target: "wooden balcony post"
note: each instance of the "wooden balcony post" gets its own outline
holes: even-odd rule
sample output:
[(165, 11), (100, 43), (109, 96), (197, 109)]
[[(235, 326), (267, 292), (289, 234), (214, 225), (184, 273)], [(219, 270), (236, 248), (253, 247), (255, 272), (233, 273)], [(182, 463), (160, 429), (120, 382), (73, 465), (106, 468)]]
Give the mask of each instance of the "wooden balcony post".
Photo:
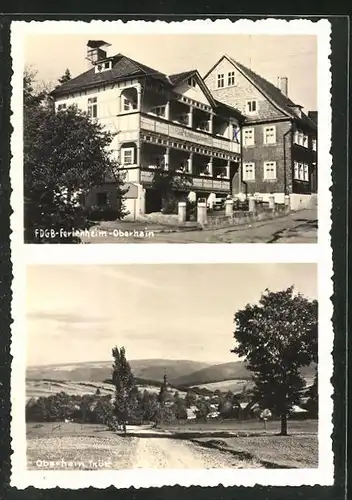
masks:
[(171, 148), (167, 147), (164, 155), (164, 170), (168, 170), (169, 168), (169, 159), (170, 149)]
[(226, 178), (229, 179), (230, 179), (230, 160), (227, 161), (226, 172)]
[(169, 121), (170, 119), (170, 101), (167, 101), (167, 102), (165, 106), (165, 119)]
[(188, 161), (188, 173), (192, 174), (193, 172), (193, 154), (192, 151), (189, 155), (189, 157), (187, 161)]
[(191, 129), (193, 126), (193, 108), (194, 107), (190, 106), (188, 116), (188, 125)]

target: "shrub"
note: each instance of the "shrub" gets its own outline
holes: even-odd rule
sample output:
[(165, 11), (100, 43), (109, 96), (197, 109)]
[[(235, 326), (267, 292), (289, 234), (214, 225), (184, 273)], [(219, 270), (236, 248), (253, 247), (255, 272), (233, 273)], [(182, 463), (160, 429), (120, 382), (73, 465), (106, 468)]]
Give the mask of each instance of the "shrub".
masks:
[(109, 221), (116, 220), (118, 217), (118, 209), (110, 206), (99, 207), (97, 206), (93, 206), (87, 209), (86, 210), (86, 215), (89, 220), (96, 221)]
[(196, 202), (188, 201), (186, 203), (186, 220), (188, 221), (192, 221), (197, 219), (197, 204)]

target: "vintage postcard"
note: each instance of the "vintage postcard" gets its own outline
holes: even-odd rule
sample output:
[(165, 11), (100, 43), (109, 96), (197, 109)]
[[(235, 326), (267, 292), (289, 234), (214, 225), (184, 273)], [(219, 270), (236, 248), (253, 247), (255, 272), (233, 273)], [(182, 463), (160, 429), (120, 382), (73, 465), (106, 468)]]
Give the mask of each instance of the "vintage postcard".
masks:
[(16, 132), (13, 148), (13, 163), (16, 167), (19, 185), (23, 186), (24, 206), (17, 207), (24, 215), (21, 232), (28, 243), (316, 243), (318, 227), (318, 192), (327, 200), (330, 177), (330, 123), (329, 22), (325, 21), (267, 21), (177, 23), (117, 22), (106, 23), (50, 22), (14, 23), (12, 32), (13, 76), (13, 125)]
[[(16, 486), (81, 488), (86, 486), (109, 487), (180, 485), (226, 486), (264, 484), (332, 484), (331, 424), (331, 351), (332, 331), (328, 321), (331, 307), (318, 289), (318, 267), (316, 263), (273, 263), (258, 264), (184, 264), (54, 265), (28, 264), (27, 269), (25, 328), (27, 332), (26, 348), (22, 345), (22, 382), (14, 395), (13, 431), (22, 430), (22, 435), (14, 434), (13, 481)], [(42, 296), (48, 282), (55, 284)]]
[(11, 29), (13, 79), (11, 152), (13, 300), (12, 307), (12, 485), (18, 488), (152, 487), (180, 486), (333, 485), (334, 475), (332, 444), (333, 395), (332, 260), (330, 241), (331, 180), (330, 25), (327, 20), (260, 21), (108, 22), (13, 22)]

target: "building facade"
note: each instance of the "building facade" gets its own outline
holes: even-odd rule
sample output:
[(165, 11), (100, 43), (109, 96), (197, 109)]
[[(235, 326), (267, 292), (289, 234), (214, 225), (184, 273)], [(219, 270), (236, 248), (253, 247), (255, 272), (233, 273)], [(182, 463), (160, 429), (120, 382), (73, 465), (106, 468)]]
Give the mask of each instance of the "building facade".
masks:
[[(213, 199), (216, 195), (225, 196), (232, 193), (233, 180), (239, 175), (241, 158), (240, 129), (244, 116), (233, 106), (215, 99), (196, 70), (172, 75), (166, 75), (120, 54), (108, 57), (104, 41), (88, 41), (87, 56), (90, 67), (86, 72), (60, 86), (52, 93), (57, 111), (75, 104), (103, 124), (106, 129), (114, 133), (114, 139), (111, 145), (112, 152), (125, 174), (126, 192), (126, 207), (132, 219), (147, 213), (160, 211), (163, 204), (162, 194), (153, 184), (156, 169), (170, 170), (181, 179), (186, 179), (188, 188), (175, 194), (180, 199), (190, 198), (194, 200), (199, 197)], [(114, 205), (118, 203), (114, 181), (110, 178), (106, 183), (93, 189), (86, 199), (87, 204), (101, 207)]]
[(277, 203), (284, 203), (285, 194), (291, 196), (291, 208), (301, 208), (316, 204), (317, 182), (317, 122), (314, 118), (315, 112), (304, 114), (301, 106), (294, 103), (288, 98), (288, 79), (280, 77), (276, 86), (225, 54), (205, 76), (204, 80), (215, 99), (237, 109), (246, 116), (241, 135), (242, 145), (242, 169), (237, 171), (233, 180), (233, 193), (239, 195), (243, 193), (256, 195), (264, 201), (268, 200), (269, 195), (274, 195)]

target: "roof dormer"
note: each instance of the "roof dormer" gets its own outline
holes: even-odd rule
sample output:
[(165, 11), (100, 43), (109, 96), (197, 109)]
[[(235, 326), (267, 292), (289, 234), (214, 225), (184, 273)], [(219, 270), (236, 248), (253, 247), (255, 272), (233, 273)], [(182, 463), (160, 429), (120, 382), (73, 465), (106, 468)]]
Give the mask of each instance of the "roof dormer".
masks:
[(110, 70), (112, 69), (113, 59), (111, 58), (112, 59), (107, 59), (103, 61), (98, 61), (100, 62), (95, 63), (95, 73), (99, 73)]

